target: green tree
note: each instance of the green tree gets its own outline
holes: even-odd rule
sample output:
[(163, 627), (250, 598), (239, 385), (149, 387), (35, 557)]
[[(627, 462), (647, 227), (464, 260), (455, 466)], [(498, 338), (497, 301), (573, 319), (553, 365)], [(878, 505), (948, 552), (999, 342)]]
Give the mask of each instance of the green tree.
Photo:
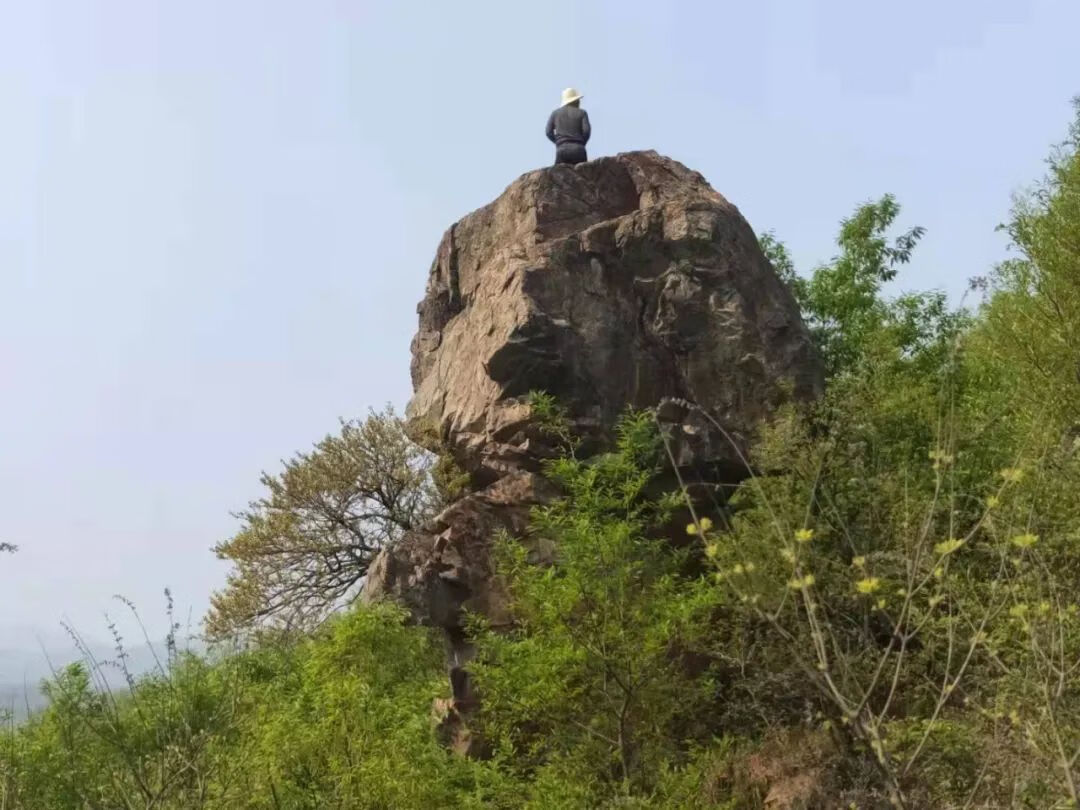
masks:
[(356, 608), (329, 619), (317, 632), (302, 640), (278, 637), (218, 660), (186, 653), (171, 654), (153, 674), (131, 679), (129, 692), (117, 695), (104, 686), (105, 661), (69, 666), (45, 685), (50, 706), (0, 739), (0, 806), (8, 810), (280, 810), (319, 810), (330, 807), (370, 810), (487, 807), (498, 783), (496, 771), (442, 750), (431, 723), (432, 701), (447, 691), (441, 645), (429, 630), (409, 625), (402, 610), (387, 605)]
[(940, 363), (947, 339), (956, 335), (963, 323), (963, 316), (949, 308), (944, 293), (935, 292), (907, 294), (891, 299), (884, 296), (884, 285), (895, 279), (901, 266), (908, 263), (925, 230), (917, 225), (890, 241), (888, 235), (901, 210), (892, 194), (859, 206), (852, 216), (842, 221), (838, 241), (840, 253), (828, 263), (816, 267), (808, 278), (799, 275), (785, 246), (770, 231), (758, 238), (764, 253), (792, 291), (823, 358), (828, 376), (833, 379), (862, 362), (881, 360), (880, 343), (901, 348), (901, 356), (931, 356), (929, 366)]
[(205, 627), (212, 637), (221, 638), (258, 628), (309, 629), (357, 596), (369, 565), (377, 551), (428, 520), (438, 509), (442, 500), (432, 478), (433, 456), (408, 440), (400, 420), (389, 407), (380, 413), (373, 412), (363, 421), (344, 422), (339, 434), (325, 437), (311, 452), (298, 454), (277, 475), (263, 474), (261, 481), (268, 493), (238, 515), (242, 525), (237, 534), (213, 548), (219, 558), (234, 564), (225, 587), (213, 596)]
[(1027, 429), (1044, 431), (1052, 424), (1056, 430), (1080, 423), (1080, 96), (1074, 102), (1076, 114), (1067, 138), (1050, 158), (1048, 176), (1030, 192), (1017, 198), (1006, 229), (1019, 256), (998, 266), (992, 277), (992, 295), (984, 308), (982, 321), (972, 340), (993, 370), (1009, 369), (996, 380), (1028, 412)]
[(420, 810), (484, 805), (486, 766), (457, 757), (440, 747), (432, 724), (432, 701), (448, 692), (442, 645), (430, 629), (411, 626), (403, 610), (387, 605), (357, 607), (334, 618), (313, 637), (295, 646), (269, 646), (247, 658), (259, 695), (258, 709), (245, 715), (243, 742), (236, 753), (250, 762), (251, 799), (230, 806), (242, 810), (284, 807), (309, 810), (333, 807), (379, 810)]
[(752, 479), (734, 496), (727, 529), (701, 532), (720, 585), (739, 614), (731, 620), (757, 641), (744, 664), (743, 691), (778, 726), (795, 720), (783, 707), (792, 700), (805, 701), (814, 724), (837, 731), (851, 762), (866, 757), (877, 769), (878, 783), (897, 807), (1010, 806), (1055, 807), (1078, 798), (1080, 750), (1080, 696), (1073, 673), (1080, 670), (1080, 614), (1076, 602), (1078, 506), (1074, 494), (1080, 483), (1080, 456), (1059, 446), (1016, 460), (1016, 466), (990, 471), (983, 454), (969, 451), (987, 436), (970, 432), (966, 417), (928, 383), (912, 397), (892, 395), (888, 384), (876, 390), (868, 383), (835, 388), (823, 408), (829, 412), (829, 431), (791, 411), (767, 432), (755, 455), (758, 468), (779, 471)]
[(105, 663), (76, 664), (66, 668), (44, 686), (50, 707), (8, 735), (0, 769), (0, 805), (21, 810), (82, 810), (88, 808), (194, 808), (234, 806), (243, 792), (235, 780), (239, 761), (227, 755), (238, 740), (240, 712), (245, 697), (241, 675), (233, 660), (217, 666), (195, 655), (178, 654), (158, 671), (133, 681), (129, 693), (119, 695), (108, 688), (102, 679)]
[(695, 577), (687, 575), (688, 557), (657, 533), (669, 516), (670, 500), (649, 498), (646, 490), (661, 467), (661, 450), (651, 414), (634, 414), (621, 421), (615, 451), (587, 462), (568, 457), (548, 465), (548, 474), (565, 488), (566, 498), (535, 513), (532, 542), (547, 543), (556, 549), (556, 561), (548, 568), (531, 563), (524, 545), (506, 538), (500, 546), (517, 626), (510, 633), (487, 631), (478, 620), (478, 657), (471, 667), (483, 701), (479, 724), (482, 736), (495, 746), (497, 761), (513, 770), (527, 785), (524, 807), (599, 807), (618, 797), (650, 797), (669, 769), (688, 759), (688, 745), (707, 736), (703, 719), (714, 692), (701, 646), (714, 593)]

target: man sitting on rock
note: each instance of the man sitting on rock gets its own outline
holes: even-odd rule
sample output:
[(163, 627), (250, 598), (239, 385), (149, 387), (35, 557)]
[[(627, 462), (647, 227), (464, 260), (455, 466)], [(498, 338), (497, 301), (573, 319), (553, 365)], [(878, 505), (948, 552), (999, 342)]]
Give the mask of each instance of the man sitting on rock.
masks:
[(556, 165), (561, 164), (575, 165), (588, 160), (585, 146), (591, 134), (591, 128), (587, 112), (580, 107), (580, 100), (584, 97), (573, 88), (563, 90), (561, 106), (551, 113), (546, 126), (546, 134), (548, 139), (556, 144)]

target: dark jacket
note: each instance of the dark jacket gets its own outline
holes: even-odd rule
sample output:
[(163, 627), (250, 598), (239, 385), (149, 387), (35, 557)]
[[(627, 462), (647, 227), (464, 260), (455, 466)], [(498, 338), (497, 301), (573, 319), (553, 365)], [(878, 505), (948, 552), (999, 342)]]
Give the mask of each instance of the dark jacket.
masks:
[(591, 128), (588, 116), (585, 110), (573, 105), (567, 105), (558, 108), (551, 113), (546, 126), (546, 137), (557, 145), (571, 143), (583, 145), (587, 143), (591, 134)]

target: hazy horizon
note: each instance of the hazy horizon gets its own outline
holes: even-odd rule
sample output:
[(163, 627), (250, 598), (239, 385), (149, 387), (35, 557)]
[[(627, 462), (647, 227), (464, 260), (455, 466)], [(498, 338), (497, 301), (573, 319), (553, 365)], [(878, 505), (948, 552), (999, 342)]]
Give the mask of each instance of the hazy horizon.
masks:
[(165, 628), (164, 587), (172, 588), (182, 620), (197, 620), (227, 570), (209, 550), (237, 526), (230, 514), (260, 494), (259, 475), (336, 428), (337, 419), (408, 400), (409, 339), (431, 259), (444, 228), (552, 156), (542, 126), (565, 85), (580, 87), (593, 124), (592, 156), (652, 147), (702, 172), (760, 231), (775, 230), (804, 272), (831, 255), (838, 222), (860, 202), (891, 191), (903, 206), (902, 225), (925, 225), (928, 234), (898, 284), (903, 289), (943, 288), (957, 301), (969, 280), (1007, 256), (1005, 238), (993, 228), (1007, 217), (1011, 194), (1040, 178), (1050, 146), (1063, 138), (1080, 85), (1080, 3), (916, 2), (894, 12), (868, 3), (556, 3), (521, 8), (505, 3), (207, 3), (44, 1), (0, 6), (0, 293), (0, 540), (20, 545), (18, 554), (0, 556), (0, 650), (31, 650), (66, 617), (90, 638), (107, 641), (103, 612), (124, 613), (111, 596), (131, 598), (154, 635)]

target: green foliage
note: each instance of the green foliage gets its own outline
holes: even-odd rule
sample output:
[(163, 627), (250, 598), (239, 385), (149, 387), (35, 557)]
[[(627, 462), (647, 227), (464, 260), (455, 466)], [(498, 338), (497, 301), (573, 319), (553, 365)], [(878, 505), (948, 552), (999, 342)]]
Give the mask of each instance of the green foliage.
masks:
[(50, 708), (9, 733), (0, 748), (0, 806), (30, 810), (80, 810), (87, 807), (248, 810), (280, 808), (414, 808), (483, 806), (482, 766), (451, 756), (438, 745), (430, 721), (431, 701), (445, 689), (440, 645), (425, 631), (406, 625), (401, 611), (390, 607), (356, 609), (333, 620), (312, 638), (298, 643), (278, 642), (214, 662), (189, 654), (176, 655), (162, 671), (138, 680), (129, 694), (120, 697), (95, 687), (93, 667), (74, 665), (48, 684)]
[(780, 277), (792, 290), (801, 305), (804, 301), (804, 280), (798, 276), (794, 262), (785, 244), (779, 240), (774, 231), (768, 231), (758, 236), (759, 244), (764, 254)]
[(699, 661), (714, 590), (686, 574), (687, 554), (654, 535), (669, 513), (670, 501), (648, 499), (645, 489), (659, 469), (661, 450), (651, 414), (629, 414), (620, 424), (615, 451), (585, 463), (568, 457), (549, 465), (549, 475), (564, 487), (567, 498), (536, 512), (533, 527), (536, 537), (557, 549), (554, 563), (546, 567), (531, 564), (523, 546), (505, 537), (502, 542), (503, 570), (513, 597), (516, 627), (508, 633), (479, 628), (477, 661), (471, 667), (484, 702), (478, 728), (495, 744), (497, 758), (531, 781), (525, 807), (599, 807), (616, 797), (652, 796), (670, 767), (687, 761), (686, 743), (706, 733), (699, 719), (715, 695), (705, 662)]
[(294, 649), (253, 656), (250, 664), (260, 669), (259, 707), (247, 717), (250, 746), (245, 753), (265, 775), (256, 790), (262, 798), (236, 807), (266, 807), (268, 796), (284, 807), (417, 808), (462, 806), (458, 796), (471, 790), (470, 764), (441, 750), (432, 732), (431, 703), (446, 690), (441, 648), (428, 633), (405, 625), (403, 613), (390, 607), (356, 609), (330, 625), (324, 633)]
[(469, 492), (470, 477), (468, 473), (461, 468), (451, 454), (447, 451), (438, 453), (431, 470), (432, 481), (442, 503), (449, 504), (461, 498)]
[[(789, 413), (771, 429), (758, 451), (779, 474), (756, 478), (739, 491), (728, 531), (700, 531), (720, 585), (743, 609), (743, 625), (769, 628), (768, 638), (745, 663), (748, 673), (768, 668), (775, 680), (777, 662), (789, 661), (785, 690), (795, 686), (822, 726), (838, 729), (876, 765), (881, 786), (898, 806), (960, 806), (971, 796), (982, 796), (992, 807), (1009, 795), (1028, 794), (1073, 800), (1075, 756), (1080, 749), (1080, 695), (1068, 673), (1080, 665), (1080, 623), (1074, 594), (1080, 509), (1075, 501), (1080, 461), (1073, 453), (1045, 452), (1015, 468), (987, 470), (981, 454), (964, 452), (964, 415), (954, 412), (949, 437), (935, 432), (936, 414), (909, 407), (907, 399), (885, 396), (870, 401), (833, 394), (823, 408), (829, 429), (824, 438), (797, 414)], [(783, 703), (764, 678), (751, 698), (781, 719)], [(926, 435), (934, 437), (919, 460), (910, 450)]]
[(234, 665), (213, 666), (195, 656), (181, 655), (172, 660), (169, 671), (146, 676), (132, 693), (120, 696), (94, 686), (95, 669), (73, 664), (45, 686), (51, 702), (49, 709), (9, 735), (4, 763), (3, 799), (9, 807), (53, 809), (93, 807), (202, 807), (208, 780), (227, 784), (233, 765), (223, 753), (238, 739), (237, 714), (239, 680)]
[[(853, 257), (794, 285), (815, 326), (832, 373), (829, 394), (810, 419), (789, 411), (768, 430), (756, 453), (760, 469), (784, 471), (749, 481), (735, 496), (729, 530), (702, 534), (722, 588), (745, 609), (744, 623), (769, 627), (769, 639), (746, 664), (752, 672), (786, 659), (818, 724), (836, 730), (875, 765), (878, 783), (894, 806), (1075, 806), (1080, 755), (1080, 699), (1073, 674), (1080, 669), (1080, 624), (1074, 595), (1080, 516), (1076, 498), (1080, 463), (1070, 427), (1075, 424), (1075, 382), (1067, 336), (1080, 326), (1080, 310), (1057, 303), (1071, 291), (1077, 265), (1072, 236), (1080, 232), (1075, 131), (1071, 148), (1055, 157), (1047, 186), (1018, 204), (1009, 231), (1025, 256), (998, 269), (993, 294), (977, 318), (951, 314), (930, 298), (883, 300), (874, 280), (887, 281), (889, 261), (910, 251), (911, 239), (891, 255), (880, 235), (896, 212), (887, 206), (845, 223), (840, 246)], [(753, 699), (779, 716), (783, 704), (764, 679)]]
[(541, 431), (549, 437), (555, 440), (555, 444), (568, 456), (573, 457), (580, 444), (579, 439), (573, 433), (568, 415), (564, 407), (551, 395), (542, 391), (533, 391), (529, 393), (528, 400), (532, 418)]
[(891, 314), (880, 294), (882, 285), (896, 277), (899, 265), (909, 262), (914, 248), (925, 231), (920, 227), (914, 227), (889, 243), (885, 235), (899, 214), (899, 206), (890, 194), (877, 201), (860, 206), (852, 217), (843, 221), (838, 242), (841, 252), (830, 264), (818, 267), (798, 295), (810, 317), (810, 327), (818, 342), (829, 373), (834, 374), (849, 368), (859, 359), (860, 351), (874, 332), (881, 330)]
[(942, 292), (909, 293), (890, 300), (881, 295), (885, 284), (895, 279), (901, 265), (907, 264), (926, 229), (916, 225), (890, 242), (887, 235), (900, 213), (900, 206), (890, 194), (859, 206), (851, 217), (842, 221), (838, 244), (841, 252), (831, 262), (817, 267), (807, 279), (798, 275), (787, 248), (769, 231), (758, 238), (763, 251), (794, 295), (821, 354), (829, 377), (838, 377), (861, 363), (876, 362), (883, 349), (887, 353), (894, 347), (900, 348), (900, 356), (924, 355), (933, 350), (939, 361), (949, 339), (957, 334), (965, 321), (963, 314), (951, 311)]
[(1080, 423), (1080, 97), (1074, 102), (1077, 112), (1068, 137), (1051, 159), (1049, 174), (1034, 190), (1016, 200), (1012, 216), (1005, 228), (1020, 256), (999, 265), (992, 278), (993, 294), (985, 306), (981, 323), (973, 337), (998, 375), (1000, 384), (1027, 413), (1028, 427), (1052, 423), (1058, 427)]
[[(400, 419), (388, 408), (380, 413), (372, 413), (362, 422), (343, 422), (340, 433), (323, 439), (311, 452), (296, 455), (278, 475), (263, 474), (261, 481), (268, 493), (239, 515), (243, 527), (232, 537), (214, 547), (217, 556), (234, 564), (225, 588), (214, 595), (205, 627), (212, 637), (221, 639), (258, 628), (310, 629), (356, 596), (374, 554), (408, 530), (420, 526), (436, 512), (442, 500), (432, 476), (433, 458), (406, 437)], [(443, 485), (454, 483), (444, 463), (440, 469)]]
[(450, 449), (436, 427), (426, 422), (418, 424), (415, 422), (410, 425), (410, 436), (417, 444), (434, 452), (434, 460), (431, 470), (432, 483), (443, 506), (457, 500), (469, 491), (470, 475), (458, 465)]

